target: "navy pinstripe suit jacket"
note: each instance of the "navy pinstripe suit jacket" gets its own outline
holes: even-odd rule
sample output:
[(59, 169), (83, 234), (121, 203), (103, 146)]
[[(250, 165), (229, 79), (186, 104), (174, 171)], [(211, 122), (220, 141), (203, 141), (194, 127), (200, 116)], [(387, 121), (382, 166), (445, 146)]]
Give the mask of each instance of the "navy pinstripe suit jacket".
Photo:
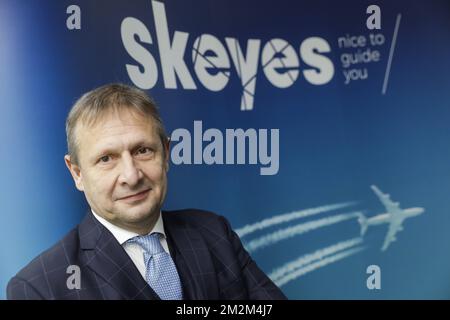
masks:
[[(8, 282), (7, 293), (8, 299), (160, 299), (143, 278), (125, 251), (110, 232), (89, 212), (81, 223), (54, 246), (37, 257)], [(181, 280), (185, 299), (287, 299), (275, 285), (258, 267), (243, 247), (238, 237), (233, 231), (225, 218), (206, 211), (189, 209), (177, 211), (163, 211), (162, 214), (169, 247)], [(81, 289), (68, 289), (67, 280), (71, 274), (66, 272), (69, 265), (76, 265), (80, 267), (81, 281)]]

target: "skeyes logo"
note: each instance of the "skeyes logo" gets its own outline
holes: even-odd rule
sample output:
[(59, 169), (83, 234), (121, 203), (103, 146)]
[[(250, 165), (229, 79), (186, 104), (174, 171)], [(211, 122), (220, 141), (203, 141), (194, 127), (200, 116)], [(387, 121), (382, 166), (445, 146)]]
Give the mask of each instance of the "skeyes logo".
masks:
[(332, 62), (325, 54), (331, 51), (329, 43), (325, 39), (318, 37), (311, 37), (304, 39), (298, 47), (298, 51), (288, 42), (280, 38), (271, 39), (262, 45), (260, 39), (248, 39), (244, 50), (237, 38), (227, 37), (222, 41), (212, 34), (201, 34), (192, 41), (189, 32), (175, 31), (171, 39), (164, 3), (152, 0), (152, 5), (156, 34), (156, 41), (144, 23), (133, 17), (126, 17), (121, 23), (121, 36), (124, 47), (128, 53), (135, 61), (126, 64), (126, 69), (129, 77), (134, 84), (144, 90), (154, 88), (159, 78), (156, 58), (144, 45), (152, 45), (157, 44), (164, 87), (168, 89), (178, 89), (177, 78), (182, 89), (197, 90), (197, 85), (189, 69), (185, 57), (186, 50), (192, 64), (194, 72), (199, 82), (208, 90), (217, 92), (223, 90), (230, 80), (231, 72), (236, 72), (242, 86), (242, 93), (240, 106), (241, 110), (252, 110), (254, 106), (254, 101), (259, 64), (268, 81), (277, 88), (287, 88), (293, 85), (300, 75), (300, 59), (306, 64), (302, 69), (302, 73), (306, 81), (314, 85), (324, 85), (332, 79), (334, 74), (334, 66)]

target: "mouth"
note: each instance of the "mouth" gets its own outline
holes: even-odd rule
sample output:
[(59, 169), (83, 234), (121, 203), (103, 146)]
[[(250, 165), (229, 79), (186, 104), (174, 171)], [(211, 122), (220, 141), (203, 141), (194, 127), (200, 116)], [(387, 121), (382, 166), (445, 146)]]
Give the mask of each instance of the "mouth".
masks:
[(148, 189), (147, 189), (138, 193), (128, 196), (120, 198), (119, 199), (119, 200), (127, 202), (134, 202), (139, 201), (145, 199), (148, 195), (151, 188), (150, 188)]

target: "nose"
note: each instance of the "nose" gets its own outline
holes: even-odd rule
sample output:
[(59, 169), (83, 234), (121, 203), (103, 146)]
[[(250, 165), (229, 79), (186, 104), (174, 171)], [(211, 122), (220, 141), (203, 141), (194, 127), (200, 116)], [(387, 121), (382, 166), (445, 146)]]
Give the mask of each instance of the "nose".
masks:
[(132, 187), (139, 183), (139, 182), (143, 175), (142, 171), (137, 167), (133, 158), (129, 153), (125, 153), (127, 154), (122, 155), (122, 161), (121, 172), (119, 178), (119, 183), (123, 185), (125, 184)]

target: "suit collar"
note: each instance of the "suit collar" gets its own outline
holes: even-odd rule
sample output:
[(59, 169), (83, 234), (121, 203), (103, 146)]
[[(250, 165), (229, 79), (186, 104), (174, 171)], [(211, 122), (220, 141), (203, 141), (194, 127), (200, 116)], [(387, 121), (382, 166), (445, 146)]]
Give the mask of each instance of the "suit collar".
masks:
[(189, 225), (175, 213), (162, 211), (162, 215), (164, 222), (165, 229), (168, 235), (169, 242), (174, 248), (179, 255), (176, 256), (175, 261), (181, 277), (185, 291), (190, 299), (197, 299), (201, 300), (208, 299), (219, 299), (217, 281), (211, 281), (210, 275), (215, 275), (215, 269), (213, 265), (209, 250), (204, 240), (199, 231)]
[(111, 233), (89, 212), (79, 226), (80, 246), (83, 251), (85, 260), (85, 265), (101, 277), (112, 286), (127, 299), (160, 299), (157, 295), (145, 281), (126, 252)]

